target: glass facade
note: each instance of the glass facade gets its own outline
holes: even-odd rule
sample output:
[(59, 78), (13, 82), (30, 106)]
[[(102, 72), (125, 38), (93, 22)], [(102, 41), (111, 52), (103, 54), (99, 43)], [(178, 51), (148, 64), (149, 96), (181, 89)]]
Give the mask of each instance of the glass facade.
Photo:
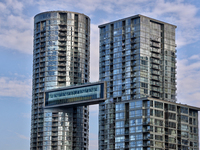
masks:
[(51, 12), (46, 12), (36, 15), (34, 19), (34, 39), (33, 62), (33, 71), (32, 104), (31, 140), (31, 150), (40, 150), (44, 149), (53, 150), (67, 150), (71, 149), (78, 150), (88, 150), (88, 134), (89, 106), (83, 106), (67, 109), (44, 109), (44, 91), (55, 88), (89, 82), (89, 73), (90, 51), (89, 46), (90, 42), (90, 19), (86, 15), (78, 13), (65, 11), (53, 11)]
[[(127, 134), (131, 132), (141, 131), (143, 127), (141, 117), (142, 116), (141, 103), (134, 100), (146, 97), (161, 99), (172, 102), (176, 102), (176, 55), (175, 32), (176, 26), (140, 15), (134, 16), (98, 26), (100, 31), (100, 44), (99, 77), (100, 81), (107, 81), (107, 99), (104, 103), (100, 103), (99, 110), (99, 150), (114, 149), (128, 149), (128, 145), (133, 145), (141, 146), (136, 148), (138, 150), (142, 149), (143, 145), (143, 133), (138, 133), (132, 137)], [(124, 102), (125, 104), (117, 106), (119, 102)], [(119, 124), (123, 128), (115, 128)], [(135, 101), (133, 104), (125, 101), (131, 101)], [(138, 110), (131, 110), (131, 108), (138, 108)], [(161, 115), (159, 111), (156, 111), (156, 114)], [(150, 113), (148, 109), (146, 113)], [(137, 117), (133, 119), (132, 117)]]
[[(115, 105), (115, 125), (111, 130), (107, 123), (108, 118), (113, 114), (109, 113), (107, 118), (100, 118), (101, 122), (100, 123), (99, 146), (99, 150), (115, 149), (118, 150), (124, 149), (131, 150), (169, 150), (167, 149), (176, 150), (198, 150), (199, 146), (198, 139), (199, 141), (198, 132), (198, 114), (199, 108), (193, 107), (171, 102), (167, 102), (163, 100), (154, 99), (150, 98), (141, 98), (141, 99), (125, 101), (117, 102)], [(101, 104), (100, 111), (108, 111)], [(113, 145), (104, 143), (113, 142)], [(102, 128), (103, 124), (106, 125), (104, 129)], [(111, 140), (112, 137), (115, 140)]]

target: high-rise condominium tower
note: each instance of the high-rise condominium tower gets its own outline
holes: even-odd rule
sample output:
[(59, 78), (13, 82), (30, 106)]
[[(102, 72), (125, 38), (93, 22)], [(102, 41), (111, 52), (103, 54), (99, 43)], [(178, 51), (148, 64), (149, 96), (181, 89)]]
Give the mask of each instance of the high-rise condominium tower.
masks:
[(88, 125), (89, 117), (88, 106), (82, 106), (71, 108), (60, 108), (44, 109), (44, 91), (55, 88), (88, 82), (89, 80), (89, 68), (90, 52), (89, 48), (90, 42), (90, 19), (86, 15), (74, 12), (62, 11), (53, 11), (49, 12), (46, 12), (36, 15), (34, 19), (34, 39), (33, 62), (33, 76), (32, 99), (32, 108), (31, 131), (31, 150), (88, 150)]
[[(107, 81), (107, 100), (103, 103), (100, 104), (99, 111), (99, 149), (101, 150), (125, 148), (125, 145), (130, 145), (129, 140), (131, 137), (130, 131), (131, 121), (131, 113), (135, 113), (128, 110), (131, 108), (131, 102), (146, 97), (165, 100), (165, 101), (176, 102), (176, 57), (175, 30), (176, 26), (140, 15), (130, 17), (98, 26), (100, 27), (100, 54), (99, 71), (100, 75), (99, 79), (102, 81)], [(137, 115), (141, 118), (142, 113)], [(139, 108), (141, 112), (136, 113), (141, 113), (143, 109)], [(138, 129), (143, 127), (138, 125)], [(122, 143), (117, 143), (121, 139)], [(119, 135), (119, 139), (115, 138)], [(133, 150), (136, 150), (133, 145)], [(143, 147), (138, 147), (138, 150)]]

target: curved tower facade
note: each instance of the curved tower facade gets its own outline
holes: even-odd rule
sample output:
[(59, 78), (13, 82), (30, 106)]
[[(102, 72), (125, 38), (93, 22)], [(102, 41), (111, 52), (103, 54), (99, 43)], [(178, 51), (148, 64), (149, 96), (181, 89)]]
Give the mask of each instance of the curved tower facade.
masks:
[(89, 106), (81, 106), (73, 108), (48, 109), (44, 109), (44, 91), (55, 88), (88, 82), (89, 82), (89, 71), (90, 51), (89, 47), (90, 43), (90, 18), (86, 15), (74, 12), (62, 11), (53, 11), (49, 12), (46, 12), (36, 15), (34, 19), (34, 38), (33, 61), (32, 109), (31, 130), (31, 150), (67, 150), (71, 149), (78, 150), (88, 150), (88, 137), (89, 129), (88, 125), (89, 117)]

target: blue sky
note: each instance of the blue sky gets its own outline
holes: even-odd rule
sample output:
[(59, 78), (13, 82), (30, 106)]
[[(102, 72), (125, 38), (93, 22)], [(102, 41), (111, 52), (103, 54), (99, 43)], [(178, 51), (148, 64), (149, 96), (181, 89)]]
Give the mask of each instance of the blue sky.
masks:
[[(196, 0), (111, 0), (59, 0), (59, 2), (55, 0), (0, 0), (0, 69), (0, 117), (1, 121), (0, 128), (0, 149), (7, 150), (25, 150), (29, 149), (31, 105), (31, 91), (33, 36), (33, 17), (40, 12), (54, 10), (63, 10), (79, 12), (88, 15), (91, 19), (91, 81), (98, 81), (98, 44), (99, 40), (98, 25), (108, 22), (138, 14), (141, 14), (176, 25), (177, 25), (176, 35), (177, 51), (177, 72), (178, 102), (185, 103), (195, 106), (200, 106), (200, 32), (200, 1)], [(90, 150), (97, 150), (97, 140), (98, 128), (97, 124), (98, 118), (98, 105), (90, 106)]]

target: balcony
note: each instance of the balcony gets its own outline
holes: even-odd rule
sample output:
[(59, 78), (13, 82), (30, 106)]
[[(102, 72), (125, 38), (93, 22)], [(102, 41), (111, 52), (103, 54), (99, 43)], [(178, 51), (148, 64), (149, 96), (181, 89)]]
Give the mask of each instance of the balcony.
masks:
[(154, 42), (160, 43), (160, 38), (156, 37), (151, 37), (150, 40)]
[(66, 49), (64, 48), (59, 47), (58, 51), (66, 51)]
[(160, 76), (151, 76), (151, 79), (154, 80), (160, 81), (162, 80), (158, 77)]
[(155, 92), (153, 92), (151, 93), (152, 97), (156, 97), (156, 98), (160, 97), (160, 94)]
[(58, 38), (59, 41), (66, 41), (66, 38)]
[(79, 67), (79, 64), (74, 64), (74, 67)]
[(134, 41), (131, 41), (131, 44), (136, 44), (136, 40), (132, 40)]
[(66, 43), (58, 43), (58, 46), (66, 46)]
[(101, 45), (104, 46), (107, 44), (105, 42), (101, 42)]
[(41, 69), (40, 68), (40, 72), (45, 72), (45, 68)]
[(152, 58), (151, 63), (160, 64), (160, 60), (154, 59), (153, 60)]
[(66, 76), (66, 73), (58, 73), (58, 76)]
[(161, 50), (160, 49), (152, 48), (151, 47), (151, 52), (157, 53), (161, 53)]
[(67, 31), (67, 28), (59, 28), (59, 31)]
[(52, 141), (58, 141), (58, 139), (56, 138), (52, 138)]
[(151, 67), (152, 68), (157, 70), (155, 71), (159, 70), (160, 70), (160, 69), (159, 65), (152, 64)]
[(58, 63), (58, 66), (66, 66), (66, 63)]
[(131, 50), (135, 50), (136, 49), (140, 47), (138, 47), (134, 45), (135, 46), (131, 46)]
[(154, 70), (150, 72), (152, 73), (150, 74), (157, 75), (159, 76), (160, 74), (160, 72), (156, 70)]
[(151, 43), (150, 45), (151, 47), (160, 48), (160, 44), (158, 43)]
[(133, 57), (132, 55), (131, 60), (137, 60), (138, 58), (136, 55), (134, 56)]
[(66, 27), (67, 22), (65, 21), (60, 21), (59, 25), (62, 25), (60, 26), (65, 25)]
[(66, 68), (58, 68), (58, 71), (66, 71)]
[(58, 56), (66, 56), (66, 53), (58, 53)]
[(160, 86), (161, 85), (160, 82), (151, 81), (150, 84), (151, 85), (156, 86)]
[(161, 59), (161, 56), (158, 54), (156, 54), (152, 53), (151, 57), (159, 59)]
[(151, 87), (151, 90), (157, 92), (159, 92), (160, 94), (161, 90), (159, 87)]
[(59, 61), (66, 61), (66, 58), (58, 58)]
[(42, 29), (41, 30), (40, 32), (46, 32), (46, 28), (45, 27)]
[(41, 37), (45, 37), (46, 35), (44, 32), (42, 35), (41, 33)]
[(58, 79), (58, 81), (66, 81), (65, 77), (64, 79)]
[(68, 34), (64, 33), (59, 33), (59, 36), (66, 36)]
[(136, 35), (134, 33), (131, 37), (131, 39), (135, 39), (136, 37)]

